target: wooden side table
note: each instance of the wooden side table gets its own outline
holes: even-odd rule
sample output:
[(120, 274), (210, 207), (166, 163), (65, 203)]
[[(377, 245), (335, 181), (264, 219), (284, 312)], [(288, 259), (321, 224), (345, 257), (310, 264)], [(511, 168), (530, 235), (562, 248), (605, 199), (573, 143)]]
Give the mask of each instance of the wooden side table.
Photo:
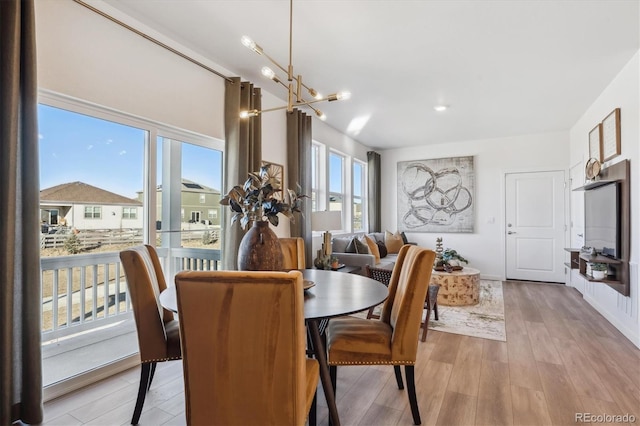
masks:
[(440, 287), (437, 298), (438, 304), (446, 306), (451, 306), (474, 305), (479, 303), (479, 295), (480, 271), (474, 268), (464, 267), (462, 270), (449, 272), (443, 271), (433, 271), (431, 277), (431, 283)]

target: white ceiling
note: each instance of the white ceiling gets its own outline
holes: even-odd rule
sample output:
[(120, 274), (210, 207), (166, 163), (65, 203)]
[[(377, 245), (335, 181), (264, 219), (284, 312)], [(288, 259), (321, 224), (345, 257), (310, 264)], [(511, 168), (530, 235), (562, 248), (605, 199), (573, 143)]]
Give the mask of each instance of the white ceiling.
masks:
[[(295, 0), (293, 6), (293, 67), (307, 84), (326, 94), (342, 90), (352, 91), (350, 101), (318, 104), (328, 117), (327, 123), (365, 145), (379, 149), (560, 131), (567, 131), (640, 48), (640, 4), (638, 0), (539, 1), (516, 0), (488, 1)], [(276, 95), (286, 99), (285, 89), (260, 76), (260, 68), (269, 62), (242, 46), (239, 39), (248, 34), (283, 66), (288, 62), (289, 24), (289, 2), (285, 0), (104, 0), (110, 5)], [(369, 117), (359, 135), (346, 131), (352, 121)], [(443, 114), (433, 110), (435, 104), (451, 105)]]

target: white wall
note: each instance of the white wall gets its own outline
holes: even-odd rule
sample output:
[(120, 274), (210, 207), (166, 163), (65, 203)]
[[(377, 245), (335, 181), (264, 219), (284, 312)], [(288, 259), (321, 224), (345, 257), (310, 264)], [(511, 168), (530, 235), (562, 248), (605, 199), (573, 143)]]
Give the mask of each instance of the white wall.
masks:
[(397, 227), (397, 163), (402, 161), (467, 156), (474, 156), (475, 182), (474, 207), (475, 219), (474, 232), (465, 234), (447, 233), (407, 233), (408, 238), (422, 246), (435, 248), (435, 239), (441, 236), (445, 247), (456, 249), (463, 256), (469, 260), (469, 266), (479, 269), (483, 278), (490, 279), (505, 279), (504, 224), (504, 174), (508, 172), (561, 170), (566, 172), (568, 177), (569, 137), (567, 133), (558, 133), (522, 136), (496, 139), (468, 141), (464, 142), (381, 151), (382, 167), (382, 222), (383, 230), (395, 231)]
[(578, 288), (584, 286), (583, 297), (636, 345), (640, 348), (640, 325), (639, 314), (640, 298), (638, 282), (638, 264), (640, 257), (640, 199), (639, 194), (640, 172), (639, 168), (640, 148), (640, 51), (632, 59), (621, 71), (570, 130), (570, 164), (585, 163), (588, 158), (588, 133), (612, 111), (616, 108), (621, 108), (621, 155), (604, 164), (605, 167), (624, 159), (630, 159), (631, 189), (631, 235), (630, 268), (631, 290), (630, 297), (626, 297), (605, 285), (585, 281), (573, 270), (571, 284)]

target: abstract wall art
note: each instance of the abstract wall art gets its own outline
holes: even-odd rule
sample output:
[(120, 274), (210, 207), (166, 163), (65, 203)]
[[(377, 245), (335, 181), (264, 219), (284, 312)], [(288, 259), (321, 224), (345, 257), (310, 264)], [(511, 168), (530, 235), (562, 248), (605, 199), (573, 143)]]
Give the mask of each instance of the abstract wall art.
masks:
[(474, 229), (474, 192), (475, 182), (473, 162), (472, 156), (397, 162), (398, 196), (397, 209), (398, 227), (400, 231), (435, 233), (449, 232), (454, 233), (472, 233)]

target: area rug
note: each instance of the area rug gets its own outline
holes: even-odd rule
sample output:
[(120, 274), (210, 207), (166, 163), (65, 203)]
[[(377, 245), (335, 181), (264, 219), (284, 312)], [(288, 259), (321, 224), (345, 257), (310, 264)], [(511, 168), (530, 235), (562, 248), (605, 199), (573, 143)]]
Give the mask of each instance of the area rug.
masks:
[(501, 341), (506, 341), (503, 291), (501, 281), (480, 280), (480, 302), (473, 306), (438, 306), (439, 320), (435, 322), (433, 312), (429, 323), (429, 329), (444, 332)]

